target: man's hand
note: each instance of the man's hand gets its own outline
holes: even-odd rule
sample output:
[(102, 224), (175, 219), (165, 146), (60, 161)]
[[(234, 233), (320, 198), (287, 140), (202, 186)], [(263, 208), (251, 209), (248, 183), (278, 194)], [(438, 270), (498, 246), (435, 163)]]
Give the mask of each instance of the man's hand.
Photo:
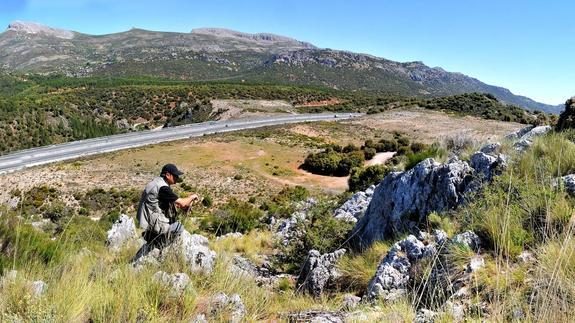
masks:
[(185, 198), (179, 198), (179, 199), (175, 201), (175, 205), (179, 208), (184, 209), (190, 208), (189, 207), (193, 202), (198, 200), (200, 199), (198, 195), (196, 194), (192, 194)]
[(199, 201), (200, 199), (200, 198), (197, 194), (193, 193), (195, 194), (191, 194), (188, 198), (190, 199), (190, 204), (195, 201)]

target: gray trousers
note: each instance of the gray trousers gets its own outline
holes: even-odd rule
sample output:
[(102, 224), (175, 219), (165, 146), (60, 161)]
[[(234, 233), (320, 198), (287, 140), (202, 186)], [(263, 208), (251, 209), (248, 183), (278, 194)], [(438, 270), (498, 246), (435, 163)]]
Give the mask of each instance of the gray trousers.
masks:
[(143, 232), (144, 238), (149, 245), (161, 249), (172, 242), (176, 238), (182, 233), (184, 229), (182, 224), (178, 221), (176, 221), (170, 225), (168, 232), (161, 234), (156, 234), (150, 231)]

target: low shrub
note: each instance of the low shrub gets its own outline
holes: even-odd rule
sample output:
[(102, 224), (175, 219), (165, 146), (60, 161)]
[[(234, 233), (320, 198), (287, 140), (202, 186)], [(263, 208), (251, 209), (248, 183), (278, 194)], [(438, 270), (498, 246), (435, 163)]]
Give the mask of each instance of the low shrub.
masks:
[(336, 169), (335, 175), (340, 176), (347, 176), (353, 168), (362, 167), (365, 161), (364, 154), (360, 151), (355, 151), (348, 153), (342, 158), (338, 164), (337, 171)]
[(377, 184), (390, 172), (390, 169), (384, 165), (375, 165), (364, 168), (354, 168), (348, 180), (348, 190), (352, 192), (362, 191), (368, 188), (370, 185)]
[(200, 226), (203, 230), (215, 233), (217, 235), (222, 235), (228, 233), (237, 232), (246, 233), (258, 227), (260, 223), (260, 220), (264, 215), (262, 211), (254, 207), (252, 204), (234, 199), (231, 199), (230, 201), (221, 207), (214, 213), (202, 219)]
[(306, 221), (298, 222), (299, 229), (305, 233), (300, 239), (295, 239), (287, 246), (279, 246), (281, 250), (281, 258), (278, 265), (282, 267), (289, 272), (297, 272), (307, 257), (309, 250), (314, 249), (322, 253), (332, 252), (343, 247), (347, 238), (349, 232), (355, 224), (335, 219), (332, 214), (334, 206), (330, 203), (319, 203), (307, 211)]
[(375, 156), (377, 152), (375, 148), (367, 147), (366, 146), (363, 150), (365, 160), (370, 160)]
[(398, 147), (399, 147), (397, 141), (392, 139), (393, 140), (382, 139), (375, 147), (378, 153), (379, 152), (393, 152), (397, 151)]

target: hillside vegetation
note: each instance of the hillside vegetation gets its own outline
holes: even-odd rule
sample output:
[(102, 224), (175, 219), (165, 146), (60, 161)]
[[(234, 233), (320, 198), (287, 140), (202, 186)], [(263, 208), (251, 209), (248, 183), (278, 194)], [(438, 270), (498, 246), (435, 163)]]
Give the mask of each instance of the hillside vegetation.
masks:
[(400, 107), (419, 106), (492, 119), (524, 123), (545, 122), (517, 107), (502, 104), (491, 96), (475, 94), (427, 100), (367, 92), (350, 92), (319, 88), (275, 85), (228, 83), (193, 83), (180, 81), (144, 78), (71, 78), (0, 74), (0, 153), (45, 145), (95, 137), (129, 131), (215, 120), (223, 111), (214, 110), (211, 101), (215, 99), (244, 99), (283, 100), (295, 106), (300, 112), (353, 111), (373, 113)]
[[(5, 68), (12, 72), (59, 74), (77, 77), (96, 76), (125, 77), (136, 76), (158, 77), (196, 81), (227, 81), (323, 87), (351, 91), (382, 91), (389, 95), (414, 96), (420, 98), (430, 98), (475, 92), (490, 93), (502, 101), (532, 110), (542, 110), (552, 113), (558, 112), (558, 107), (547, 105), (513, 93), (507, 89), (487, 84), (460, 73), (449, 72), (438, 67), (432, 68), (418, 61), (410, 62), (398, 62), (375, 56), (344, 51), (318, 48), (308, 43), (282, 36), (267, 34), (251, 34), (215, 28), (200, 29), (187, 33), (149, 31), (135, 28), (125, 32), (95, 36), (64, 30), (59, 30), (33, 23), (13, 22), (0, 36), (0, 57)], [(40, 56), (46, 59), (38, 60)]]
[[(245, 304), (245, 320), (262, 320), (285, 319), (287, 314), (313, 309), (339, 313), (343, 296), (347, 293), (362, 296), (379, 263), (396, 240), (392, 238), (375, 244), (366, 251), (348, 254), (336, 263), (342, 275), (338, 284), (330, 288), (325, 297), (313, 298), (298, 290), (291, 275), (271, 286), (263, 285), (248, 277), (235, 275), (227, 269), (234, 255), (238, 253), (257, 264), (266, 263), (280, 273), (297, 274), (310, 248), (329, 253), (345, 245), (350, 225), (332, 217), (333, 210), (342, 202), (332, 196), (313, 194), (301, 187), (287, 188), (267, 199), (231, 200), (214, 208), (208, 203), (196, 206), (192, 215), (184, 220), (187, 230), (210, 237), (210, 246), (218, 252), (217, 265), (211, 274), (192, 273), (178, 258), (165, 263), (161, 270), (186, 273), (191, 277), (190, 288), (177, 297), (153, 279), (155, 269), (134, 270), (128, 264), (137, 249), (128, 246), (119, 253), (110, 252), (105, 245), (106, 233), (121, 212), (134, 215), (138, 191), (94, 189), (74, 196), (76, 202), (71, 204), (61, 200), (57, 188), (37, 187), (28, 191), (12, 191), (12, 197), (21, 199), (14, 209), (3, 205), (0, 227), (2, 246), (0, 265), (5, 278), (11, 268), (19, 271), (13, 280), (4, 278), (0, 287), (0, 310), (3, 320), (67, 321), (72, 320), (190, 320), (203, 313), (213, 320), (226, 320), (234, 313), (229, 310), (210, 312), (210, 303), (215, 292), (238, 293)], [(470, 229), (476, 231), (483, 241), (481, 255), (485, 265), (473, 272), (472, 303), (478, 307), (466, 314), (465, 319), (509, 320), (518, 316), (531, 321), (566, 321), (575, 291), (571, 287), (575, 282), (572, 235), (575, 200), (563, 185), (555, 186), (554, 178), (575, 173), (575, 136), (569, 131), (536, 138), (531, 148), (523, 153), (514, 152), (507, 144), (500, 149), (510, 155), (512, 162), (504, 172), (471, 199), (469, 203), (453, 210), (430, 215), (428, 222), (418, 224), (424, 230), (442, 229), (450, 235)], [(361, 304), (357, 309), (373, 320), (413, 320), (420, 306), (434, 306), (428, 298), (431, 291), (422, 287), (428, 279), (424, 263), (413, 272), (414, 284), (405, 298), (391, 302)], [(278, 241), (273, 225), (267, 224), (270, 218), (289, 219), (311, 195), (319, 202), (304, 209), (307, 219), (303, 236), (286, 246)], [(464, 264), (477, 254), (462, 247), (446, 254), (457, 264)], [(29, 282), (38, 279), (45, 281), (48, 287), (43, 296), (31, 296)], [(215, 239), (215, 235), (241, 231), (245, 235)], [(436, 318), (451, 321), (454, 317), (448, 312), (440, 312)], [(192, 188), (182, 183), (176, 189), (181, 193)], [(529, 251), (532, 258), (525, 258), (524, 251)]]

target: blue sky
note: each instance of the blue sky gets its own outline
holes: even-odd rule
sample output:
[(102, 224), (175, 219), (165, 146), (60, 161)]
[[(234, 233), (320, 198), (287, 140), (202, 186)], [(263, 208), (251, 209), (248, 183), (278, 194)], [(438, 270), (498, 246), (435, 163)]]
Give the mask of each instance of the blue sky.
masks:
[(487, 83), (508, 88), (517, 94), (524, 95), (544, 103), (559, 104), (575, 94), (575, 1), (501, 0), (378, 0), (353, 1), (335, 0), (285, 0), (281, 1), (263, 0), (230, 1), (216, 0), (209, 1), (147, 0), (132, 1), (108, 0), (0, 0), (0, 24), (6, 26), (13, 20), (31, 21), (90, 34), (103, 34), (124, 31), (134, 27), (153, 30), (186, 32), (199, 27), (222, 27), (248, 32), (272, 32), (310, 42), (317, 46), (366, 53), (398, 61), (421, 61), (431, 66), (439, 66), (449, 71), (460, 72), (477, 78)]

